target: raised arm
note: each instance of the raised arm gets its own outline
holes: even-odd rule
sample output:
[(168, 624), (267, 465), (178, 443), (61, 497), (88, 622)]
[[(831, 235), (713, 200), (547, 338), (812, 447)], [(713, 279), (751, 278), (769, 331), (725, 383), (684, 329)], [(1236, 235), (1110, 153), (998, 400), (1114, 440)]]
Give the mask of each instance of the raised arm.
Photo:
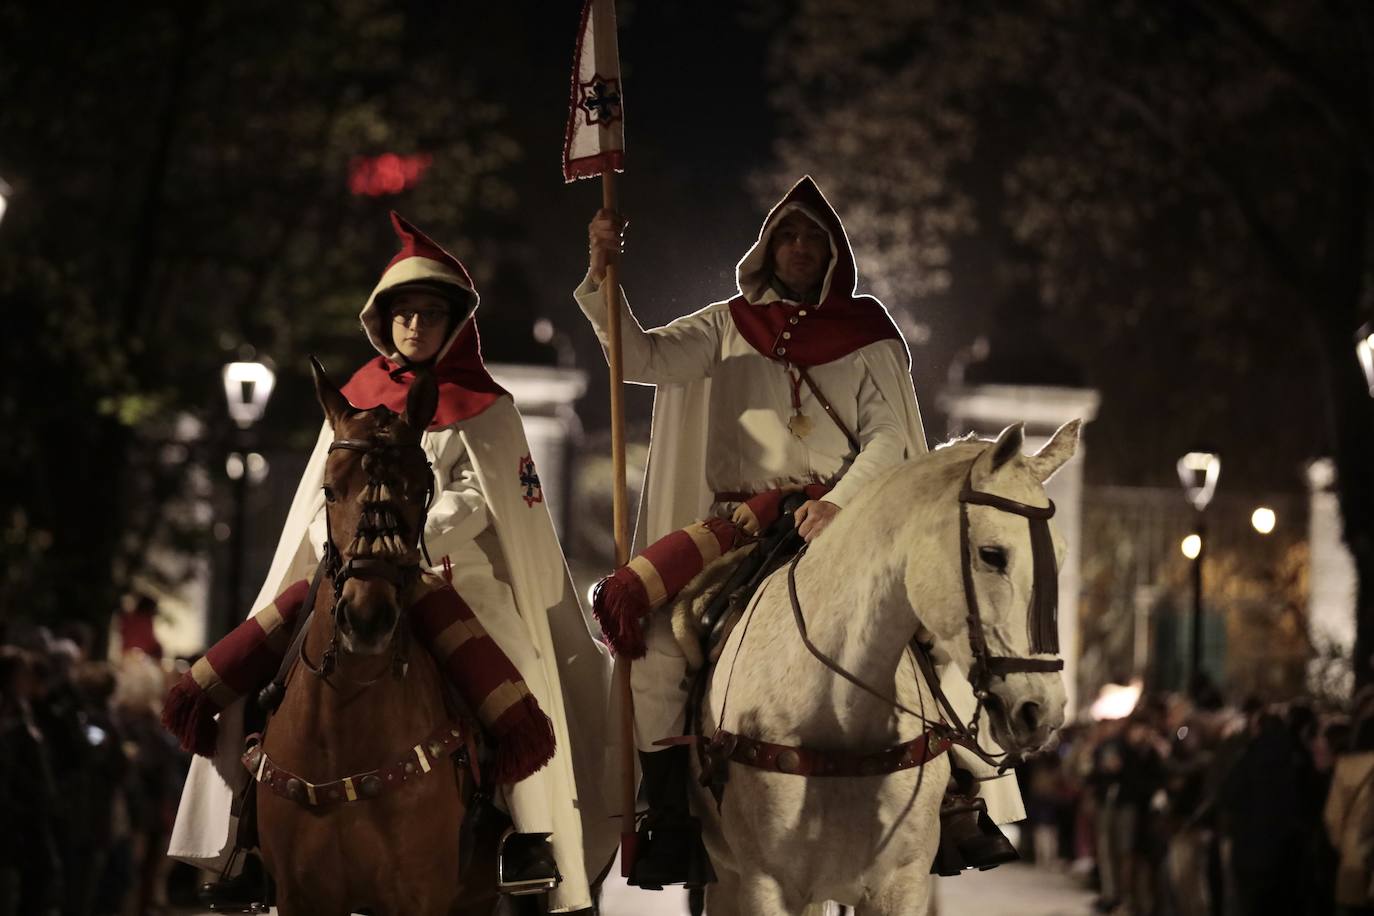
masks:
[[(709, 376), (719, 351), (719, 323), (710, 309), (680, 318), (665, 326), (646, 331), (631, 312), (623, 288), (620, 292), (622, 353), (626, 381), (650, 385), (688, 382)], [(616, 213), (602, 209), (589, 225), (589, 272), (574, 292), (574, 298), (593, 326), (604, 348), (609, 345), (608, 324), (609, 314), (603, 284), (607, 263), (617, 263), (623, 243), (624, 223)]]

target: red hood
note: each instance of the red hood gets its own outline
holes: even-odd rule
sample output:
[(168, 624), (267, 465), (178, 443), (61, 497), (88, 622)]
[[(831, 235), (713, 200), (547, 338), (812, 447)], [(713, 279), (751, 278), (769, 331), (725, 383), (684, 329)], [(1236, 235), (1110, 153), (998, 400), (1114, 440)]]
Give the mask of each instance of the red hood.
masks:
[[(741, 294), (729, 303), (737, 329), (763, 355), (802, 366), (818, 365), (836, 360), (862, 347), (884, 339), (903, 340), (885, 307), (873, 296), (856, 296), (857, 272), (851, 248), (841, 220), (810, 176), (804, 176), (770, 211), (761, 228), (758, 239), (737, 265), (737, 285)], [(780, 219), (796, 209), (826, 229), (831, 239), (832, 259), (817, 303), (796, 303), (782, 300), (760, 303), (770, 287), (771, 269), (767, 255), (769, 240)]]
[[(364, 410), (381, 404), (398, 413), (403, 411), (414, 372), (395, 350), (378, 300), (394, 289), (410, 283), (440, 284), (455, 290), (456, 308), (468, 303), (474, 313), (479, 297), (466, 269), (459, 260), (393, 211), (392, 221), (402, 248), (388, 265), (359, 317), (379, 356), (361, 367), (341, 390), (352, 404)], [(475, 315), (471, 314), (457, 325), (441, 349), (433, 369), (439, 388), (439, 405), (429, 429), (443, 428), (482, 412), (506, 392), (491, 378), (483, 363)]]

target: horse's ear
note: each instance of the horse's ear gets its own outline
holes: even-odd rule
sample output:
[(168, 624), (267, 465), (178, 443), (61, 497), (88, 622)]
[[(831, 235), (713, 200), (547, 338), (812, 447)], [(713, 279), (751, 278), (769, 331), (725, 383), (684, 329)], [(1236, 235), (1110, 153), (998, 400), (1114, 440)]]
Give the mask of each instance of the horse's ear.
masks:
[(431, 371), (421, 370), (416, 375), (409, 389), (403, 420), (406, 424), (418, 433), (423, 433), (432, 421), (438, 406), (438, 386)]
[(1033, 475), (1044, 484), (1075, 454), (1081, 433), (1082, 419), (1075, 419), (1066, 423), (1057, 430), (1048, 443), (1034, 455), (1027, 458), (1026, 463)]
[(1024, 440), (1024, 426), (1020, 422), (1005, 428), (993, 443), (975, 460), (971, 473), (971, 484), (976, 491), (982, 489), (982, 483), (994, 475), (1009, 462), (1020, 456)]
[(337, 428), (339, 421), (353, 414), (353, 408), (346, 398), (334, 384), (320, 362), (312, 354), (310, 361), (318, 400), (332, 428)]

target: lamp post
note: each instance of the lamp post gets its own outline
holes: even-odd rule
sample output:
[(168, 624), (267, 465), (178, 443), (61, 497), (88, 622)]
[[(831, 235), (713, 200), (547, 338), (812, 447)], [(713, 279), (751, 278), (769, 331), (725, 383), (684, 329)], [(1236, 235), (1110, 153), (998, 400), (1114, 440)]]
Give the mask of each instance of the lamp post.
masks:
[(12, 193), (11, 187), (0, 177), (0, 222), (2, 222)]
[(1355, 334), (1355, 347), (1357, 358), (1362, 369), (1370, 396), (1374, 398), (1374, 321), (1365, 323)]
[(1201, 684), (1202, 665), (1203, 607), (1203, 566), (1207, 549), (1206, 509), (1214, 495), (1221, 468), (1220, 456), (1213, 451), (1197, 450), (1186, 454), (1178, 461), (1177, 470), (1187, 498), (1196, 511), (1194, 535), (1184, 540), (1183, 551), (1192, 561), (1193, 605), (1192, 609), (1189, 675), (1188, 686), (1190, 692), (1195, 696)]
[(265, 462), (255, 453), (246, 455), (240, 447), (246, 432), (263, 414), (275, 383), (275, 375), (267, 365), (252, 360), (228, 363), (221, 372), (229, 415), (236, 424), (236, 448), (228, 454), (225, 471), (233, 483), (234, 502), (227, 592), (228, 599), (221, 633), (227, 633), (242, 613), (242, 587), (246, 518), (247, 487), (252, 477), (265, 470)]

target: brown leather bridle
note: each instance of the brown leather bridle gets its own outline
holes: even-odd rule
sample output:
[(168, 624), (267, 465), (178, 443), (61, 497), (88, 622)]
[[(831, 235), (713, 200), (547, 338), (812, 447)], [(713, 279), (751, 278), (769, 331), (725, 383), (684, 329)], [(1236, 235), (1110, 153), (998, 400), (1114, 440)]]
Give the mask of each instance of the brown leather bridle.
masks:
[(967, 477), (959, 495), (960, 514), (961, 570), (966, 603), (969, 637), (973, 660), (969, 680), (976, 696), (987, 692), (991, 679), (1013, 673), (1052, 673), (1064, 669), (1063, 659), (1044, 659), (994, 655), (989, 651), (973, 578), (973, 563), (968, 506), (981, 505), (1027, 518), (1030, 531), (1034, 577), (1028, 620), (1030, 650), (1034, 654), (1057, 654), (1059, 650), (1057, 611), (1057, 562), (1048, 523), (1055, 513), (1055, 506), (1052, 500), (1043, 508), (972, 489), (971, 478)]
[[(331, 638), (318, 666), (309, 662), (303, 642), (300, 647), (301, 662), (316, 676), (326, 678), (333, 672), (339, 650), (338, 606), (343, 587), (350, 578), (369, 579), (382, 579), (392, 584), (400, 595), (419, 578), (420, 570), (419, 561), (402, 563), (383, 557), (350, 557), (346, 560), (334, 541), (329, 514), (326, 506), (326, 541), (324, 545), (322, 567), (333, 583), (334, 599), (331, 608)], [(413, 448), (423, 452), (419, 443), (408, 445), (384, 442), (377, 437), (339, 439), (329, 445), (328, 454), (338, 450), (348, 450), (362, 453), (369, 486), (387, 483), (380, 475), (378, 468), (387, 463), (380, 459)], [(435, 494), (432, 465), (427, 459), (426, 466), (430, 471), (423, 506), (418, 524), (420, 550), (427, 565), (432, 565), (424, 538), (425, 521)], [(393, 673), (402, 677), (406, 672), (404, 637), (406, 630), (403, 620), (397, 622), (399, 638), (393, 641)], [(361, 520), (354, 534), (356, 539), (363, 531)], [(369, 686), (379, 680), (381, 676), (365, 682), (362, 686)], [(406, 610), (403, 603), (399, 613), (404, 616)]]

